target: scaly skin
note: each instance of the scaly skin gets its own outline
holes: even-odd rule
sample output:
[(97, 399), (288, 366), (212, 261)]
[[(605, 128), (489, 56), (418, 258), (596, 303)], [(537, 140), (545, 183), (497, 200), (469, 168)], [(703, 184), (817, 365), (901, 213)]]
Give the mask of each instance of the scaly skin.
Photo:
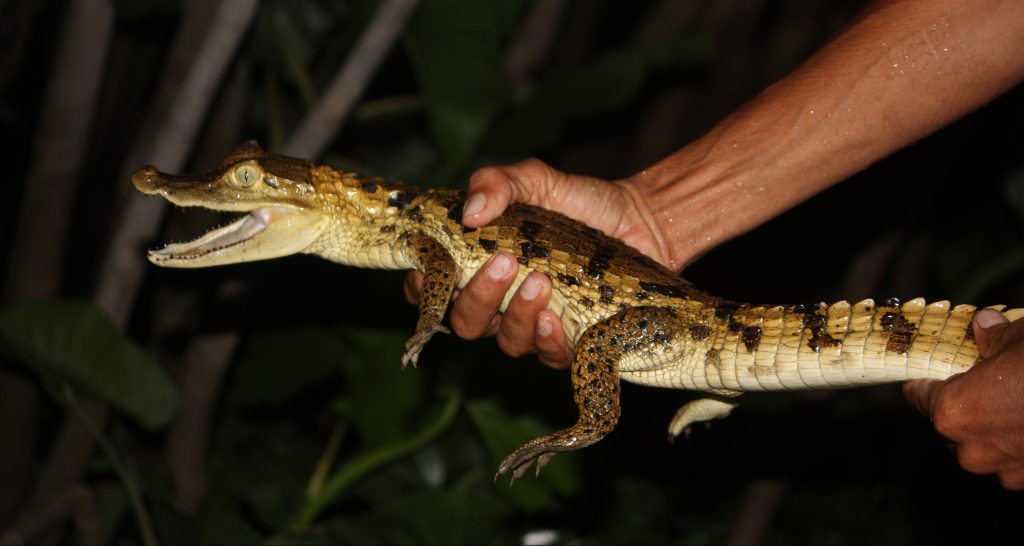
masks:
[[(518, 477), (536, 460), (538, 470), (556, 453), (575, 450), (599, 441), (614, 428), (620, 415), (619, 380), (653, 386), (702, 391), (710, 395), (682, 406), (669, 425), (670, 439), (686, 431), (691, 423), (724, 417), (737, 405), (731, 400), (744, 391), (829, 389), (917, 379), (944, 379), (970, 368), (979, 358), (970, 327), (976, 307), (923, 300), (793, 305), (748, 305), (711, 296), (623, 243), (561, 215), (528, 205), (512, 205), (500, 218), (478, 230), (461, 225), (463, 192), (442, 189), (423, 191), (264, 152), (252, 141), (242, 144), (216, 169), (195, 175), (171, 176), (148, 166), (133, 174), (134, 185), (144, 193), (161, 195), (176, 204), (250, 213), (246, 217), (193, 241), (150, 252), (149, 260), (164, 267), (204, 267), (308, 253), (355, 267), (418, 270), (425, 274), (416, 331), (407, 343), (402, 365), (416, 364), (422, 347), (437, 332), (449, 332), (441, 323), (455, 287), (463, 285), (496, 252), (512, 253), (521, 265), (515, 285), (505, 296), (504, 309), (518, 286), (532, 270), (548, 274), (553, 285), (549, 308), (558, 314), (574, 349), (572, 384), (580, 418), (574, 426), (530, 441), (503, 460), (497, 473)], [(1024, 308), (1003, 311), (1011, 321), (1024, 315)]]

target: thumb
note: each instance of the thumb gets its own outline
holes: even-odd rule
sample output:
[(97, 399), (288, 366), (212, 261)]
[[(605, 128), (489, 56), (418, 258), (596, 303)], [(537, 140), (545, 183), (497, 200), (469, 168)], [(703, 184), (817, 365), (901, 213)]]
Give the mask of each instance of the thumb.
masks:
[(500, 215), (513, 199), (513, 188), (509, 175), (503, 167), (484, 167), (473, 173), (470, 178), (468, 195), (463, 210), (463, 223), (469, 227), (482, 227)]
[(976, 313), (973, 323), (973, 329), (975, 340), (982, 358), (990, 357), (1001, 349), (1003, 334), (1010, 322), (1001, 312), (991, 309), (984, 309)]
[(512, 203), (528, 203), (551, 208), (549, 200), (553, 187), (564, 183), (566, 176), (538, 159), (526, 159), (510, 165), (484, 167), (473, 173), (470, 178), (467, 198), (463, 211), (463, 223), (468, 227), (480, 227), (495, 219)]

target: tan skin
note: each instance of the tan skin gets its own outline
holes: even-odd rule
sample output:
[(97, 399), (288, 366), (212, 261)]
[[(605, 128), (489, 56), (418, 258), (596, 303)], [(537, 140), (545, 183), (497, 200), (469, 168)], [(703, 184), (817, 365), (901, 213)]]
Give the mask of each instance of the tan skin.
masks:
[[(631, 177), (612, 181), (563, 173), (535, 159), (478, 170), (471, 178), (463, 222), (470, 228), (487, 224), (513, 202), (533, 203), (569, 215), (628, 243), (677, 272), (713, 246), (745, 232), (982, 105), (1024, 80), (1024, 3), (1017, 0), (906, 0), (873, 3), (854, 23), (798, 68), (715, 126), (706, 135)], [(976, 335), (984, 360), (969, 372), (944, 381), (911, 381), (903, 388), (908, 400), (934, 421), (938, 432), (955, 443), (961, 465), (970, 472), (996, 473), (1007, 489), (1024, 489), (1024, 321), (1008, 325), (977, 320)], [(456, 295), (451, 314), (452, 328), (464, 339), (495, 335), (502, 349), (515, 357), (535, 351), (543, 363), (556, 368), (568, 367), (572, 354), (556, 315), (546, 309), (551, 288), (547, 277), (535, 272), (522, 285), (503, 314), (498, 312), (502, 296), (509, 288), (519, 265), (507, 256), (496, 256)], [(416, 301), (421, 276), (410, 273), (405, 288), (409, 301)]]

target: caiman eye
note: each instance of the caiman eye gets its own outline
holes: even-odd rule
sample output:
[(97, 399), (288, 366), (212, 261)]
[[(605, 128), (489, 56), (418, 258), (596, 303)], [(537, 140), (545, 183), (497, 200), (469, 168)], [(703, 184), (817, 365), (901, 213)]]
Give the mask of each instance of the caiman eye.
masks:
[(259, 173), (252, 165), (241, 165), (233, 173), (233, 180), (235, 184), (241, 187), (250, 187), (259, 179)]

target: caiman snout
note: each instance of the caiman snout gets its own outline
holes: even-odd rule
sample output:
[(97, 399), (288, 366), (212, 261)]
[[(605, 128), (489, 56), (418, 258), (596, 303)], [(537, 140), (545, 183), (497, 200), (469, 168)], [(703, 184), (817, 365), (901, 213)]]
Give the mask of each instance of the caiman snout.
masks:
[(151, 194), (156, 193), (160, 186), (159, 182), (162, 176), (159, 170), (150, 164), (140, 168), (133, 173), (131, 177), (133, 183), (138, 190), (144, 193)]

